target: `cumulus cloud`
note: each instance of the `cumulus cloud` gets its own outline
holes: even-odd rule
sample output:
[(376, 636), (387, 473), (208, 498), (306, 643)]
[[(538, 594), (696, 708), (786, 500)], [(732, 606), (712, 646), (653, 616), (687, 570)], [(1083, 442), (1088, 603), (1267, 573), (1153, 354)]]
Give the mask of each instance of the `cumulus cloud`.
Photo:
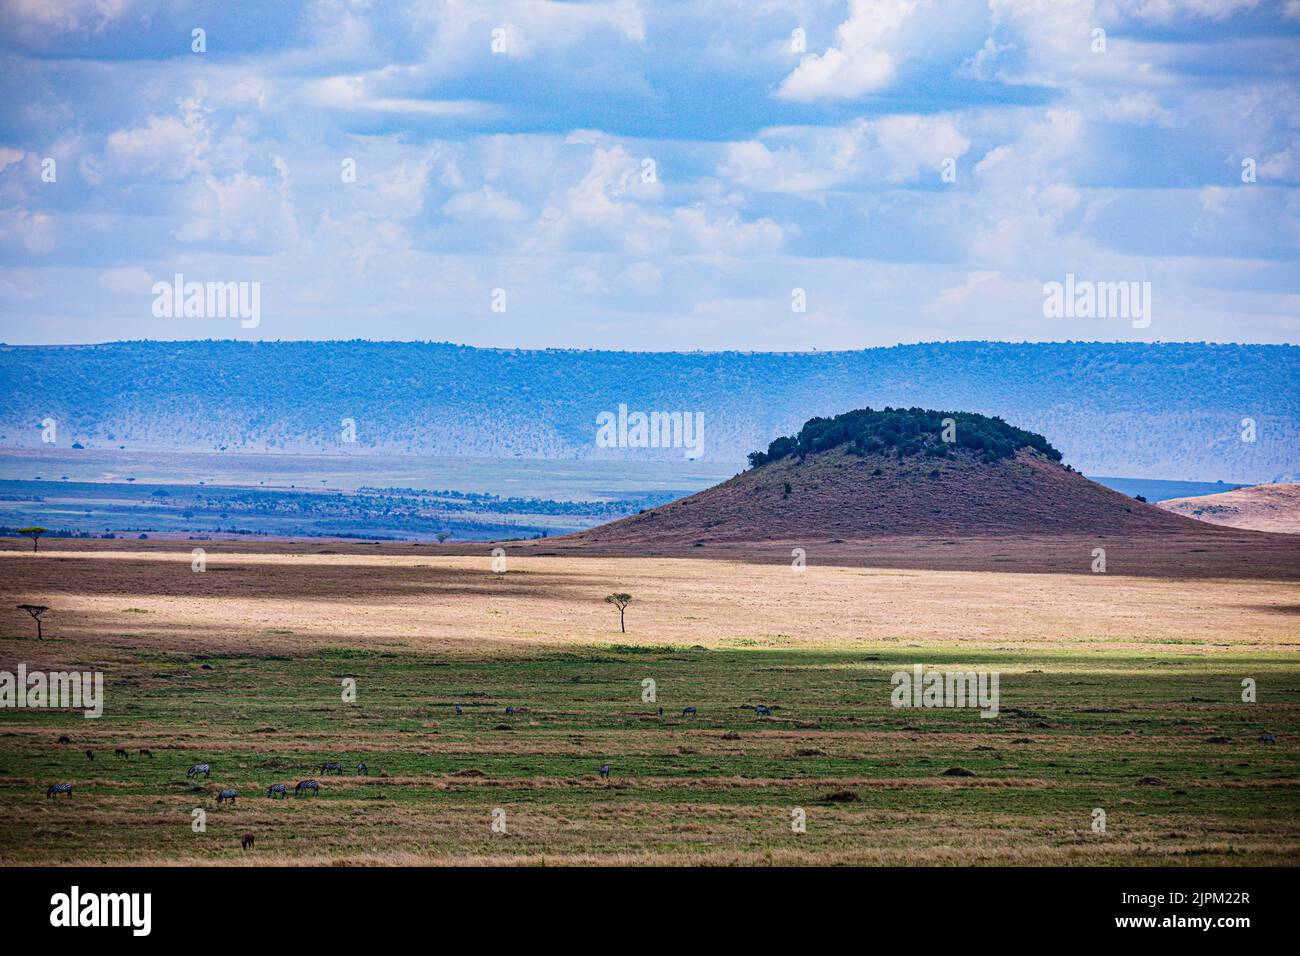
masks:
[(799, 64), (780, 84), (776, 95), (787, 100), (805, 102), (823, 99), (851, 99), (886, 88), (895, 77), (900, 52), (891, 46), (903, 25), (916, 9), (918, 0), (852, 0), (849, 17), (836, 31), (836, 43), (821, 54), (808, 54), (802, 57)]

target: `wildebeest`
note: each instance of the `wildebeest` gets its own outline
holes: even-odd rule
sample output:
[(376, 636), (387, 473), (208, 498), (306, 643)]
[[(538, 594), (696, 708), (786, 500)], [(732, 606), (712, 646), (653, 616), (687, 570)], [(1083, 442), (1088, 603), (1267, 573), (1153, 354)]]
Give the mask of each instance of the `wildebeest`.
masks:
[(697, 715), (697, 708), (693, 706), (689, 706), (684, 708), (682, 712), (682, 716)]
[(295, 794), (298, 795), (305, 792), (309, 792), (318, 793), (320, 786), (318, 781), (314, 780), (305, 780), (299, 782), (295, 788)]
[(153, 755), (150, 749), (146, 748), (141, 748), (138, 752), (140, 756), (148, 757), (149, 759), (153, 759)]
[(515, 712), (515, 708), (512, 706), (507, 706), (505, 709), (505, 713), (508, 715), (513, 715)]
[(356, 772), (360, 775), (368, 775), (368, 769), (367, 765), (363, 762), (358, 762), (356, 766)]
[(241, 850), (245, 850), (254, 847), (255, 835), (247, 832), (243, 834), (241, 841)]
[(128, 751), (124, 748), (119, 747), (114, 751), (115, 755), (124, 759), (129, 759), (129, 755)]
[(94, 761), (94, 752), (90, 749), (85, 750), (85, 754), (89, 760)]
[(47, 799), (51, 798), (58, 794), (65, 793), (71, 798), (73, 791), (73, 785), (70, 783), (61, 783), (50, 786), (47, 790)]
[(283, 783), (272, 784), (268, 789), (267, 794), (268, 798), (271, 798), (278, 794), (283, 797), (287, 797), (287, 786)]
[(67, 744), (71, 742), (70, 736), (65, 735), (61, 735), (56, 742), (59, 744)]
[(220, 804), (228, 801), (233, 804), (235, 803), (237, 795), (237, 790), (233, 788), (226, 788), (221, 790), (216, 801)]
[(328, 763), (325, 763), (320, 766), (320, 772), (323, 774), (330, 772), (335, 772), (342, 773), (342, 767), (340, 762), (332, 762)]
[(1274, 734), (1268, 733), (1264, 733), (1258, 739), (1260, 743), (1272, 743), (1276, 742), (1276, 738)]
[(755, 710), (756, 714), (761, 716), (766, 715), (770, 715), (771, 713), (770, 709), (767, 706), (759, 704), (761, 705), (756, 705)]
[(459, 716), (463, 713), (461, 705), (457, 704), (454, 706), (455, 714)]
[(210, 766), (207, 764), (201, 764), (197, 765), (193, 765), (186, 773), (187, 778), (195, 777), (201, 773), (206, 777), (210, 776)]
[(609, 764), (603, 764), (599, 769), (599, 773), (602, 778), (608, 778), (611, 768)]

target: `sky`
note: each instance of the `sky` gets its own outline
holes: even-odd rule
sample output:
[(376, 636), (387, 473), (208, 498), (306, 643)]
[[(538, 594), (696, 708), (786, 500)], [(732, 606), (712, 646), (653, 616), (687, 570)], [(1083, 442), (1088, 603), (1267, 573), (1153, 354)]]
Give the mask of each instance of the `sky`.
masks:
[[(525, 348), (827, 350), (946, 340), (1300, 342), (1300, 0), (614, 0), (610, 2), (319, 0), (265, 3), (128, 0), (6, 0), (0, 7), (0, 341), (12, 344), (86, 343), (130, 339), (400, 339)], [(1062, 314), (1045, 307), (1045, 285), (1128, 282), (1143, 316)], [(168, 315), (158, 285), (244, 282), (258, 310)]]

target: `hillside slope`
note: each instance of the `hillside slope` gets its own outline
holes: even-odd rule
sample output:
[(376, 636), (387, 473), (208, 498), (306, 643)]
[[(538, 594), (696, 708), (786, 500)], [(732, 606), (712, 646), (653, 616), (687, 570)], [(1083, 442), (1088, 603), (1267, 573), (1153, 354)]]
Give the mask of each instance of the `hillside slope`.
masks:
[(1159, 503), (1158, 507), (1173, 513), (1213, 524), (1258, 531), (1292, 534), (1300, 534), (1300, 483), (1261, 485), (1208, 495), (1167, 500)]
[[(684, 499), (583, 532), (574, 538), (593, 544), (693, 547), (712, 543), (860, 539), (888, 536), (994, 536), (1054, 534), (1135, 535), (1196, 531), (1195, 523), (1096, 484), (1056, 461), (1060, 454), (1040, 437), (981, 416), (964, 416), (991, 430), (986, 438), (946, 447), (930, 424), (952, 413), (911, 410), (902, 414), (911, 426), (891, 434), (881, 427), (887, 412), (860, 412), (810, 422), (798, 436), (773, 442), (768, 452), (752, 456), (758, 465), (726, 482)], [(970, 434), (973, 427), (959, 419), (957, 435)], [(847, 430), (834, 424), (865, 416)], [(844, 439), (858, 429), (859, 438)]]

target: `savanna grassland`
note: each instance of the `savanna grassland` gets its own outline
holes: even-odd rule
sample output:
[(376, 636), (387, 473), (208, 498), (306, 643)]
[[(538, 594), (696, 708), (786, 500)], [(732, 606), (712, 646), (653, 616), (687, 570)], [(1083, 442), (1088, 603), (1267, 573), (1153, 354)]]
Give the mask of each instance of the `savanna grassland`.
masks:
[[(508, 555), (506, 574), (494, 573), (487, 552), (453, 554), (436, 546), (207, 543), (206, 571), (195, 573), (186, 542), (47, 542), (34, 555), (27, 542), (5, 542), (0, 554), (0, 668), (103, 670), (106, 714), (97, 721), (58, 711), (0, 709), (0, 862), (7, 864), (575, 863), (748, 864), (1294, 864), (1300, 860), (1300, 605), (1294, 580), (909, 569), (751, 563), (717, 559)], [(999, 671), (1001, 716), (982, 720), (975, 710), (891, 708), (891, 674), (914, 666)], [(320, 795), (269, 800), (266, 787), (316, 777)], [(631, 592), (626, 635), (603, 596)], [(49, 605), (42, 642), (19, 603)], [(186, 767), (210, 762), (211, 778), (186, 781)], [(1257, 681), (1258, 703), (1241, 702), (1243, 677)], [(75, 794), (46, 799), (47, 785), (71, 781)], [(221, 787), (240, 790), (234, 807), (216, 805)], [(1106, 810), (1106, 833), (1092, 833), (1093, 808)], [(793, 809), (805, 810), (807, 832), (792, 831)], [(192, 831), (194, 809), (207, 812), (206, 833)], [(357, 702), (342, 701), (344, 680), (356, 680)], [(341, 761), (346, 774), (320, 776), (326, 761)], [(657, 702), (642, 700), (644, 679), (655, 681)], [(242, 833), (256, 834), (256, 849), (240, 851)], [(491, 832), (498, 807), (508, 832)]]

